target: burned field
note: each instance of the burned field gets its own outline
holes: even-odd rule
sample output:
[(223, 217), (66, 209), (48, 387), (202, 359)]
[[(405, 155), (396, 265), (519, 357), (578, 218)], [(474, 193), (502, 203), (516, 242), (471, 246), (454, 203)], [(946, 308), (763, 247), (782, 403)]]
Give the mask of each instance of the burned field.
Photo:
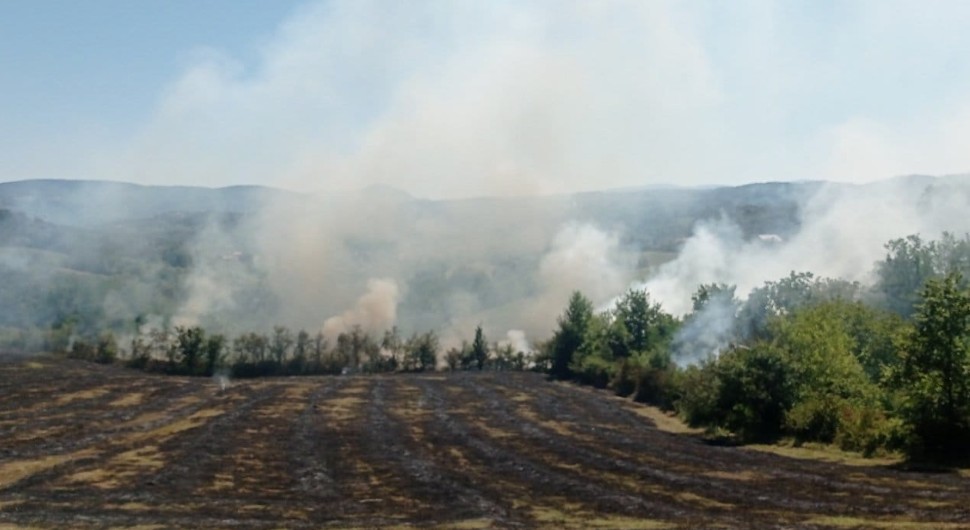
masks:
[(956, 473), (918, 473), (877, 466), (854, 466), (789, 458), (747, 449), (710, 445), (697, 437), (660, 431), (641, 406), (597, 392), (549, 382), (536, 373), (504, 373), (323, 377), (236, 381), (224, 392), (210, 379), (148, 376), (118, 368), (44, 358), (0, 362), (0, 527), (76, 527), (141, 526), (218, 528), (430, 526), (460, 528), (498, 527), (601, 528), (817, 527), (970, 528), (970, 480)]

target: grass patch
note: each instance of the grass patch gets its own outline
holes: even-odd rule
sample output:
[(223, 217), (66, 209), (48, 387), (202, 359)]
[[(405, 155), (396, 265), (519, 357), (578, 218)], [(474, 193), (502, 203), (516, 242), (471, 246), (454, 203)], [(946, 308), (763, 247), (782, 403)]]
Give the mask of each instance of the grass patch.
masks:
[(664, 521), (617, 516), (597, 517), (585, 512), (579, 504), (564, 503), (561, 508), (546, 506), (533, 506), (529, 512), (534, 521), (542, 528), (584, 529), (588, 528), (626, 530), (653, 530), (673, 528), (677, 525)]
[(628, 406), (633, 412), (652, 421), (659, 430), (670, 433), (696, 435), (701, 434), (705, 431), (700, 428), (694, 428), (689, 426), (673, 413), (666, 412), (656, 407), (642, 404), (633, 403)]
[(62, 464), (79, 459), (93, 456), (98, 453), (91, 449), (82, 450), (62, 455), (51, 455), (39, 458), (9, 462), (0, 465), (0, 490), (12, 485), (19, 481), (35, 474), (43, 472)]
[(758, 480), (762, 477), (755, 472), (749, 471), (732, 472), (724, 471), (713, 471), (701, 473), (702, 476), (714, 478), (739, 481), (751, 481)]
[(86, 390), (65, 394), (58, 397), (55, 401), (55, 405), (61, 406), (75, 401), (82, 400), (96, 399), (110, 392), (107, 388), (93, 388)]
[(122, 486), (124, 482), (133, 477), (138, 476), (144, 473), (157, 471), (164, 467), (164, 460), (157, 446), (147, 446), (142, 448), (126, 451), (117, 455), (106, 462), (103, 466), (93, 469), (77, 472), (67, 478), (71, 482), (89, 484), (100, 489), (115, 489)]
[(109, 406), (118, 408), (135, 406), (141, 404), (144, 398), (144, 394), (140, 392), (129, 394), (114, 401), (109, 404)]
[(879, 520), (839, 516), (823, 516), (809, 519), (801, 522), (807, 525), (828, 526), (842, 528), (866, 528), (900, 530), (939, 530), (967, 528), (966, 524), (960, 523), (931, 522)]
[(0, 512), (9, 508), (13, 508), (19, 505), (23, 504), (24, 500), (8, 500), (4, 501), (0, 501)]
[(742, 446), (746, 449), (779, 455), (791, 458), (829, 462), (852, 466), (869, 467), (875, 467), (897, 465), (903, 462), (903, 458), (897, 455), (867, 458), (858, 453), (848, 452), (831, 445), (808, 443), (796, 446), (792, 440), (784, 440), (775, 444), (754, 444)]
[(470, 519), (447, 524), (442, 526), (441, 528), (451, 530), (471, 530), (493, 528), (493, 522), (488, 519), (481, 518), (477, 519)]

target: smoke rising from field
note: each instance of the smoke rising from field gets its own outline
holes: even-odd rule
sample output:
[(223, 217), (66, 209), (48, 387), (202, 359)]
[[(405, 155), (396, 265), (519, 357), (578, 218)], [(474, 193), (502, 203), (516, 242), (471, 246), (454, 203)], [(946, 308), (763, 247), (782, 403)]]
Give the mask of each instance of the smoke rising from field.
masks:
[(511, 346), (514, 352), (530, 353), (534, 350), (528, 341), (525, 332), (522, 330), (513, 329), (508, 331), (507, 332), (505, 338), (499, 342), (499, 345), (503, 347), (507, 345)]
[(323, 323), (322, 330), (325, 336), (335, 339), (341, 333), (358, 326), (367, 333), (378, 334), (387, 329), (391, 328), (396, 322), (397, 306), (400, 292), (396, 283), (390, 279), (372, 279), (367, 281), (367, 292), (360, 297), (352, 308), (339, 315), (329, 318)]

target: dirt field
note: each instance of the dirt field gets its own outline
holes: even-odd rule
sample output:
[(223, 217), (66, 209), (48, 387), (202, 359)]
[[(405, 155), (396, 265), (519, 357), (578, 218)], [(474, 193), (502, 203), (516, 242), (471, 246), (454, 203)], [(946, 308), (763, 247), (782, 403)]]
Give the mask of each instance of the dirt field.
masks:
[(49, 359), (0, 362), (0, 527), (162, 527), (185, 528), (369, 527), (528, 528), (970, 528), (970, 480), (955, 473), (917, 473), (876, 466), (853, 466), (789, 458), (741, 448), (713, 446), (693, 436), (661, 431), (648, 417), (648, 409), (601, 393), (546, 381), (539, 374), (511, 373), (273, 379), (235, 382), (223, 393), (212, 380), (142, 375), (125, 369)]

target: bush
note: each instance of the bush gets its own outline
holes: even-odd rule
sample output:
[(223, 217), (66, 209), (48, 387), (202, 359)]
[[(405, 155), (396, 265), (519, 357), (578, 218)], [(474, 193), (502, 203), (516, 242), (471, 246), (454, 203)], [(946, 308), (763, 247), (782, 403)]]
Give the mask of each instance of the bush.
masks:
[(902, 447), (905, 434), (901, 420), (897, 418), (890, 418), (881, 407), (855, 403), (846, 402), (839, 412), (839, 425), (833, 441), (843, 450), (858, 451), (867, 457), (872, 456), (881, 450), (888, 449), (894, 449)]
[(768, 344), (761, 343), (749, 348), (737, 348), (722, 355), (717, 364), (718, 380), (716, 415), (721, 426), (735, 433), (744, 441), (773, 441), (782, 434), (786, 415), (794, 403), (794, 392), (793, 369), (784, 354)]

